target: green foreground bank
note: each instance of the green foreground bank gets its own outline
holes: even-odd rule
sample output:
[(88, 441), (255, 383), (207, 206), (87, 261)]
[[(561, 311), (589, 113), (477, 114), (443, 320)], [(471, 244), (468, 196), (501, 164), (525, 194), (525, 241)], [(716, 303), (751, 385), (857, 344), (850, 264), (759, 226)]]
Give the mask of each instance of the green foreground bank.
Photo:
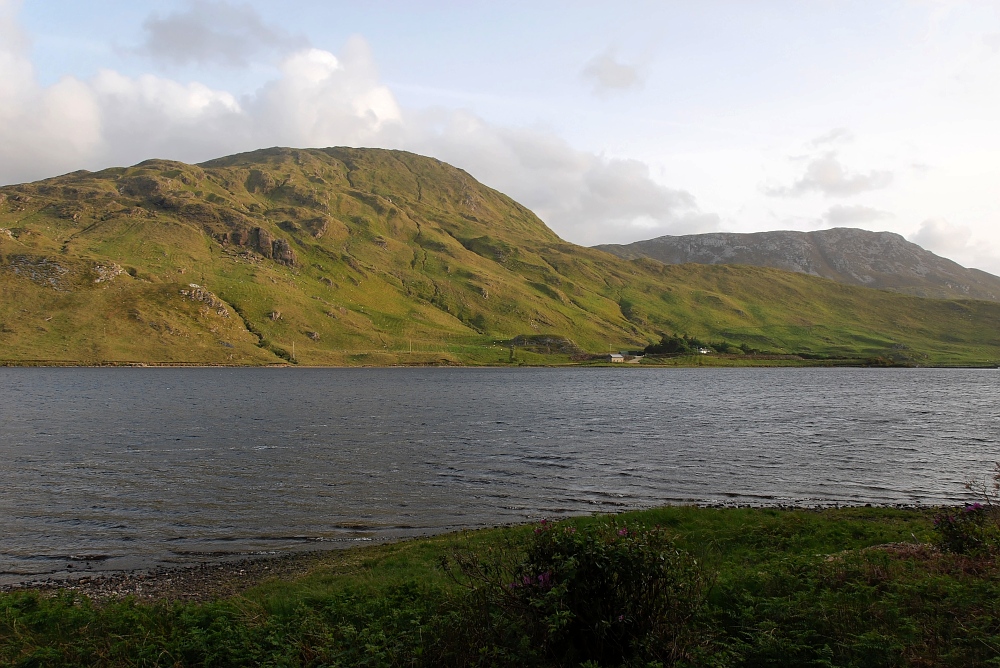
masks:
[[(813, 510), (669, 507), (647, 511), (462, 533), (328, 553), (302, 578), (268, 581), (237, 596), (203, 603), (115, 601), (94, 602), (77, 594), (10, 593), (0, 596), (0, 665), (21, 666), (563, 666), (975, 666), (1000, 665), (1000, 568), (994, 551), (955, 550), (954, 533), (978, 541), (985, 511), (867, 508)], [(942, 516), (952, 534), (941, 532)]]

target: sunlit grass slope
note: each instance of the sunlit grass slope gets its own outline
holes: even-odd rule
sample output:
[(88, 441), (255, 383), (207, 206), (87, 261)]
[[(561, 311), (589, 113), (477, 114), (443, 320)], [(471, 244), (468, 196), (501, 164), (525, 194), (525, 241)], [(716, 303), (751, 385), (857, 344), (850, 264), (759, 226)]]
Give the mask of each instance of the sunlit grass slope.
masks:
[(574, 354), (644, 346), (666, 331), (741, 344), (772, 352), (857, 357), (896, 355), (921, 363), (990, 363), (1000, 359), (1000, 304), (923, 299), (847, 286), (812, 277), (761, 268), (693, 265), (667, 266), (648, 260), (628, 261), (562, 241), (526, 208), (441, 161), (398, 151), (338, 148), (303, 150), (274, 148), (193, 165), (157, 160), (95, 173), (78, 172), (39, 182), (0, 189), (0, 361), (265, 364), (289, 361), (306, 364), (511, 363), (508, 342), (521, 335), (552, 335), (549, 341), (512, 357), (519, 362), (569, 361)]

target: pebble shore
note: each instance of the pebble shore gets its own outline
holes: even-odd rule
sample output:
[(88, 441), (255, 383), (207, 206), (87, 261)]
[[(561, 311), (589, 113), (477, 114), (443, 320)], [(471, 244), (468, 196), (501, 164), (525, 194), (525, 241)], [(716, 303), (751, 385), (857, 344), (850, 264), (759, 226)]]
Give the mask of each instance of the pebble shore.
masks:
[(251, 558), (230, 562), (201, 563), (191, 566), (100, 574), (69, 579), (48, 579), (0, 586), (0, 592), (34, 591), (45, 594), (54, 594), (64, 590), (84, 595), (95, 601), (119, 600), (130, 597), (142, 601), (175, 601), (202, 602), (237, 595), (271, 578), (289, 578), (305, 574), (323, 559), (325, 552), (307, 552), (275, 556)]

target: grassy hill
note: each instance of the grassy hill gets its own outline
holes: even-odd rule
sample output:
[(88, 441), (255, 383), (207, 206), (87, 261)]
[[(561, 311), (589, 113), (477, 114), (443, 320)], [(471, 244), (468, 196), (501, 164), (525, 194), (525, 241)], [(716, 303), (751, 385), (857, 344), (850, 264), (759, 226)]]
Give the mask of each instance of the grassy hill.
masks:
[(562, 241), (526, 208), (441, 161), (399, 151), (339, 148), (304, 150), (273, 148), (192, 165), (159, 160), (94, 173), (80, 172), (0, 190), (0, 362), (265, 364), (288, 361), (320, 365), (416, 363), (510, 363), (510, 341), (528, 344), (515, 352), (518, 362), (567, 361), (580, 353), (642, 347), (666, 330), (775, 352), (857, 356), (896, 355), (927, 363), (979, 363), (1000, 361), (1000, 304), (976, 301), (932, 300), (839, 284), (828, 280), (766, 268), (663, 264), (648, 259), (626, 260)]

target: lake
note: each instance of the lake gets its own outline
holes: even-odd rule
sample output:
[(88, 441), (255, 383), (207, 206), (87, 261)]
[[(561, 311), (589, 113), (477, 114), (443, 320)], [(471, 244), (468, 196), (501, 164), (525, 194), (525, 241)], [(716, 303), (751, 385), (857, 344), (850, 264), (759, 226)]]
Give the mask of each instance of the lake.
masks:
[(321, 548), (564, 515), (678, 504), (945, 504), (970, 498), (962, 484), (973, 475), (985, 476), (999, 456), (1000, 371), (951, 369), (684, 369), (610, 368), (527, 369), (455, 368), (312, 369), (144, 368), (0, 368), (0, 584), (89, 571), (169, 565), (246, 555)]

